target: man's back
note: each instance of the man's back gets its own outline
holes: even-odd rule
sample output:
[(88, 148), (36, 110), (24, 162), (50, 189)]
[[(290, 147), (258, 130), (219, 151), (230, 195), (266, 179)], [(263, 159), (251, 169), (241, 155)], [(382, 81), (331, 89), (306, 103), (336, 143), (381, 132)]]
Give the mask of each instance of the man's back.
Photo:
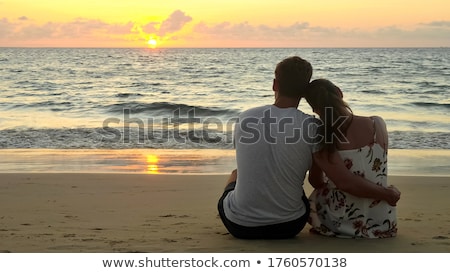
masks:
[(237, 238), (256, 239), (278, 239), (295, 237), (304, 227), (308, 220), (310, 211), (309, 202), (303, 192), (303, 183), (306, 173), (312, 162), (312, 154), (316, 147), (308, 136), (315, 136), (316, 127), (307, 125), (314, 123), (315, 119), (300, 112), (297, 108), (312, 75), (312, 67), (309, 62), (297, 56), (292, 56), (281, 61), (276, 67), (272, 87), (274, 98), (274, 104), (249, 109), (241, 114), (235, 128), (235, 140), (237, 163), (237, 176), (235, 170), (231, 174), (223, 193), (218, 202), (218, 209), (220, 217), (228, 231)]
[(312, 154), (316, 148), (312, 138), (315, 134), (315, 124), (316, 120), (293, 107), (282, 108), (272, 105), (268, 105), (247, 110), (241, 114), (235, 129), (235, 141), (238, 176), (235, 190), (228, 195), (224, 202), (224, 208), (226, 216), (235, 223), (246, 226), (256, 226), (276, 224), (293, 220), (299, 218), (305, 213), (306, 209), (302, 200), (304, 177), (312, 162)]

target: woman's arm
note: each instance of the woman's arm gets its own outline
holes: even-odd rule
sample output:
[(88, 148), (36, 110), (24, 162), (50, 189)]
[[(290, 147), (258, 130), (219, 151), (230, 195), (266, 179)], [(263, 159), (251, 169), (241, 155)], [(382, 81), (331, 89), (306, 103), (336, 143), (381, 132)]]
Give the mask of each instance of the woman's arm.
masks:
[(364, 198), (369, 198), (383, 200), (389, 203), (390, 205), (395, 206), (400, 198), (400, 191), (393, 186), (386, 188), (371, 182), (353, 173), (347, 169), (340, 155), (336, 152), (330, 155), (324, 150), (322, 150), (313, 154), (314, 160), (317, 164), (333, 182), (338, 189), (356, 196)]
[(387, 127), (385, 122), (382, 117), (376, 116), (372, 116), (371, 118), (373, 119), (375, 123), (375, 127), (377, 139), (377, 143), (379, 143), (385, 150), (387, 153), (389, 144), (388, 141), (388, 134)]

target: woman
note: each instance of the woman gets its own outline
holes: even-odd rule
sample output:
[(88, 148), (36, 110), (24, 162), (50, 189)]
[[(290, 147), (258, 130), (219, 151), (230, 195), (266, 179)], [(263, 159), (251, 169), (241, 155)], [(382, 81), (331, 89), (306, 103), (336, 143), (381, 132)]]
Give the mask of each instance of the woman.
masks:
[[(323, 123), (320, 128), (322, 139), (321, 159), (326, 160), (333, 160), (332, 155), (337, 153), (341, 156), (349, 170), (376, 184), (387, 187), (387, 161), (388, 139), (386, 125), (381, 117), (366, 117), (354, 115), (346, 102), (344, 102), (341, 90), (330, 81), (323, 79), (318, 79), (311, 82), (306, 93), (306, 99), (312, 108), (314, 112), (318, 114)], [(397, 231), (396, 208), (383, 201), (357, 197), (341, 190), (346, 181), (332, 181), (325, 176), (316, 161), (309, 173), (309, 181), (315, 188), (310, 196), (311, 212), (309, 223), (313, 226), (312, 230), (323, 235), (348, 238), (383, 238), (396, 236)]]

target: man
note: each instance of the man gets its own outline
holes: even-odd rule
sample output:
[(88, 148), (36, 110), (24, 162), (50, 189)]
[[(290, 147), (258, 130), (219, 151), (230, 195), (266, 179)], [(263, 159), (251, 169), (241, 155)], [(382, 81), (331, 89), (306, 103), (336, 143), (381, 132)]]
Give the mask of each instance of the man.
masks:
[[(273, 105), (267, 105), (250, 109), (241, 113), (235, 128), (235, 139), (237, 170), (233, 171), (218, 205), (219, 214), (227, 230), (235, 237), (246, 239), (279, 239), (295, 237), (304, 227), (308, 220), (310, 211), (309, 202), (303, 190), (303, 183), (306, 173), (312, 165), (313, 157), (320, 149), (316, 136), (318, 121), (314, 118), (297, 109), (299, 103), (312, 76), (312, 67), (309, 62), (297, 56), (293, 56), (285, 59), (276, 66), (275, 75), (272, 88), (275, 96), (275, 101)], [(341, 160), (328, 166), (321, 166), (324, 171), (334, 169), (328, 175), (333, 180), (342, 175), (352, 183), (358, 184), (357, 191), (362, 187), (365, 194), (370, 193), (373, 197), (396, 203), (400, 194), (392, 189), (385, 189), (350, 173)]]

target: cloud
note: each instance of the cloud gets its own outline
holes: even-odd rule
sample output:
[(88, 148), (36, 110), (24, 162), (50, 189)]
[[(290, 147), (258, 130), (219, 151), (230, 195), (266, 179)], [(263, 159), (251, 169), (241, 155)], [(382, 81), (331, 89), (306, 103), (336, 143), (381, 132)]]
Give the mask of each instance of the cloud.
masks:
[(157, 26), (160, 24), (156, 22), (151, 22), (147, 24), (142, 27), (142, 30), (146, 33), (156, 33), (158, 30)]
[(1, 19), (0, 20), (0, 39), (3, 37), (9, 37), (13, 31), (14, 27), (15, 28), (14, 24), (12, 24), (7, 18), (3, 18)]
[(434, 22), (424, 23), (419, 24), (423, 26), (426, 27), (435, 27), (450, 28), (450, 21), (432, 21)]
[(100, 37), (112, 37), (129, 34), (133, 26), (132, 22), (120, 24), (112, 24), (106, 23), (100, 20), (94, 20), (82, 18), (77, 18), (69, 22), (62, 23), (56, 22), (49, 22), (39, 25), (31, 23), (27, 23), (28, 20), (21, 19), (15, 22), (12, 22), (5, 18), (0, 20), (0, 39), (31, 40), (37, 40), (50, 38), (55, 39), (64, 39), (71, 38), (76, 39), (89, 37), (98, 39)]
[(186, 24), (192, 21), (192, 17), (188, 16), (183, 12), (179, 10), (176, 10), (166, 19), (161, 22), (149, 22), (143, 25), (138, 23), (134, 24), (134, 25), (131, 31), (137, 35), (137, 39), (143, 40), (147, 40), (151, 37), (160, 39), (161, 40), (176, 40), (178, 36), (174, 35), (174, 34), (183, 29)]
[(338, 34), (338, 29), (314, 27), (307, 22), (298, 22), (285, 26), (252, 25), (247, 22), (236, 24), (232, 24), (229, 22), (224, 22), (209, 26), (206, 23), (202, 22), (194, 26), (194, 30), (196, 37), (200, 39), (200, 36), (206, 36), (202, 39), (217, 39), (235, 41), (241, 40), (246, 41), (250, 44), (255, 45), (259, 44), (262, 46), (304, 46), (312, 40)]
[[(395, 46), (450, 46), (450, 21), (436, 21), (420, 23), (413, 28), (406, 29), (395, 26), (389, 26), (370, 31), (361, 29), (344, 29), (337, 27), (324, 27), (312, 25), (308, 22), (295, 21), (291, 24), (274, 26), (261, 24), (256, 26), (247, 21), (236, 23), (226, 21), (213, 24), (205, 22), (198, 22), (194, 25), (189, 33), (182, 31), (194, 19), (181, 10), (175, 10), (165, 20), (149, 22), (143, 24), (131, 21), (122, 23), (109, 23), (104, 21), (84, 18), (76, 18), (68, 22), (48, 22), (41, 24), (36, 24), (32, 17), (22, 16), (16, 19), (0, 18), (0, 44), (4, 46), (17, 46), (39, 44), (44, 44), (50, 46), (58, 46), (64, 42), (71, 41), (81, 43), (95, 43), (100, 44), (125, 43), (131, 41), (147, 41), (151, 35), (158, 37), (165, 42), (178, 41), (172, 45), (198, 46), (216, 46), (263, 47), (330, 47), (363, 46), (372, 47)], [(85, 46), (92, 46), (92, 44), (85, 44)]]
[[(25, 42), (34, 43), (42, 40), (51, 39), (58, 43), (58, 40), (75, 40), (88, 39), (101, 41), (102, 39), (107, 40), (123, 40), (121, 41), (137, 40), (146, 41), (151, 34), (156, 35), (161, 37), (174, 34), (182, 29), (188, 23), (192, 21), (192, 17), (188, 16), (182, 10), (176, 10), (169, 15), (167, 19), (161, 22), (149, 22), (143, 25), (135, 22), (119, 23), (108, 23), (101, 20), (97, 20), (84, 18), (76, 18), (68, 22), (46, 22), (42, 24), (36, 24), (33, 20), (26, 16), (22, 16), (12, 21), (7, 18), (0, 19), (0, 39), (1, 43), (10, 45), (12, 41), (22, 45)], [(174, 36), (169, 36), (165, 39), (178, 39)]]
[(418, 24), (416, 28), (409, 30), (402, 29), (395, 26), (392, 26), (378, 29), (374, 34), (377, 37), (381, 38), (387, 41), (401, 41), (404, 43), (416, 43), (420, 46), (450, 46), (450, 21), (441, 21), (437, 22), (434, 22)]
[(438, 21), (434, 22), (419, 24), (412, 30), (404, 29), (394, 26), (390, 26), (381, 28), (371, 31), (359, 29), (344, 29), (336, 27), (331, 28), (316, 26), (312, 26), (307, 22), (296, 22), (290, 25), (284, 26), (252, 25), (247, 22), (236, 24), (225, 22), (209, 25), (204, 22), (200, 22), (194, 26), (195, 39), (216, 39), (229, 40), (231, 45), (233, 41), (244, 40), (249, 45), (258, 44), (262, 46), (290, 46), (299, 47), (308, 46), (317, 47), (364, 46), (368, 47), (399, 46), (431, 46), (450, 46), (450, 21)]
[(104, 35), (121, 35), (130, 33), (133, 26), (132, 22), (123, 23), (119, 24), (114, 24), (106, 23), (100, 20), (93, 20), (81, 18), (77, 18), (77, 19), (73, 21), (59, 26), (60, 35), (64, 35), (73, 37), (95, 35), (103, 34)]
[(187, 15), (183, 12), (179, 10), (176, 10), (164, 21), (161, 24), (159, 28), (158, 33), (159, 36), (163, 36), (169, 33), (173, 33), (178, 31), (182, 29), (185, 24), (191, 21), (192, 21), (192, 17), (191, 17)]
[(306, 22), (301, 23), (297, 22), (288, 26), (283, 26), (273, 27), (265, 25), (260, 25), (254, 26), (246, 22), (236, 24), (232, 24), (229, 22), (223, 22), (209, 27), (206, 23), (202, 22), (194, 26), (194, 30), (197, 34), (201, 34), (213, 37), (217, 37), (235, 39), (267, 40), (276, 40), (281, 38), (286, 39), (290, 39), (309, 30), (309, 24)]

